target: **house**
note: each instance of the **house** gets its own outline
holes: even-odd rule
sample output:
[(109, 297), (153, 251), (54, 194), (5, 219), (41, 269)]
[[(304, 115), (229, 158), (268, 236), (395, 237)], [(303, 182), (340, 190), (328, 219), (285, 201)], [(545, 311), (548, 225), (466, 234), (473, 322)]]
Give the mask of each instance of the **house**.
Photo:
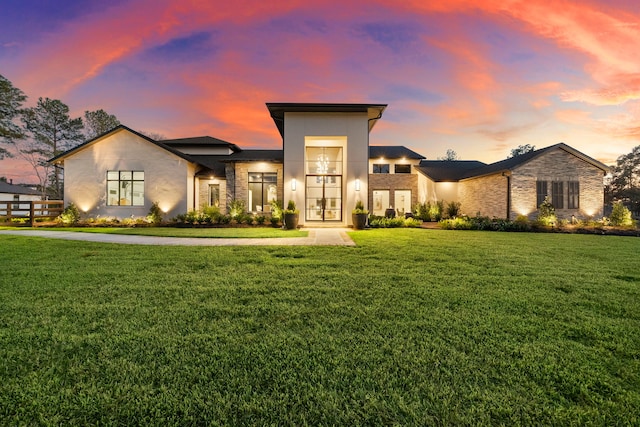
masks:
[(7, 214), (7, 208), (11, 208), (12, 214), (23, 214), (29, 212), (29, 204), (19, 203), (23, 202), (42, 200), (41, 193), (30, 188), (1, 181), (0, 182), (0, 214)]
[(403, 146), (378, 146), (369, 144), (369, 135), (388, 105), (379, 104), (267, 103), (267, 108), (284, 143), (281, 150), (246, 150), (232, 143), (207, 136), (156, 141), (122, 125), (49, 160), (63, 167), (65, 180), (64, 195), (65, 204), (74, 203), (86, 216), (137, 217), (146, 215), (155, 201), (168, 218), (205, 206), (218, 206), (224, 213), (233, 199), (243, 201), (249, 212), (269, 215), (272, 200), (295, 202), (300, 211), (300, 225), (320, 225), (351, 226), (351, 211), (359, 200), (375, 215), (383, 215), (390, 207), (399, 214), (410, 212), (415, 203), (436, 200), (459, 201), (466, 212), (502, 217), (523, 213), (533, 216), (541, 193), (556, 195), (554, 200), (564, 205), (558, 212), (597, 216), (602, 211), (603, 197), (603, 174), (608, 167), (563, 144), (490, 165), (479, 162), (434, 162)]
[(422, 161), (418, 167), (422, 176), (419, 182), (420, 192), (427, 201), (443, 200), (460, 202), (462, 211), (469, 215), (479, 214), (484, 216), (513, 219), (520, 215), (535, 219), (539, 205), (549, 196), (559, 218), (569, 219), (572, 215), (578, 218), (603, 216), (604, 195), (603, 178), (609, 171), (609, 167), (563, 143), (555, 145), (527, 153), (488, 165), (473, 161)]

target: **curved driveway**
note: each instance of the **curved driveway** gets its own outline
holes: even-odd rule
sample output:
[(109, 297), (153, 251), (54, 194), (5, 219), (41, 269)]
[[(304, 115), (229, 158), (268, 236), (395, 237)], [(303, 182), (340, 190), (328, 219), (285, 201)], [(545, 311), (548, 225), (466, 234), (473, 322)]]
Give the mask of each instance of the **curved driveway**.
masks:
[(27, 229), (29, 230), (0, 230), (0, 235), (14, 235), (83, 241), (121, 244), (195, 246), (310, 246), (314, 245), (327, 246), (355, 246), (354, 242), (347, 234), (348, 229), (342, 228), (312, 228), (306, 229), (309, 233), (307, 237), (271, 238), (190, 238), (108, 234)]

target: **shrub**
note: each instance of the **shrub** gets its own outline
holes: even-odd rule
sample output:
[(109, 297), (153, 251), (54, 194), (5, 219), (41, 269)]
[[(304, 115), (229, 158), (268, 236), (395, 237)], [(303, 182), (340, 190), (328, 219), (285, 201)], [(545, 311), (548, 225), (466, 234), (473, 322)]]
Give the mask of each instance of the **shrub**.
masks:
[(80, 213), (77, 207), (74, 203), (70, 203), (64, 210), (56, 219), (56, 221), (65, 225), (70, 225), (77, 224), (80, 219)]
[(154, 202), (152, 205), (146, 218), (148, 222), (154, 224), (158, 224), (162, 222), (163, 218), (163, 214), (159, 206), (159, 202)]
[(259, 225), (263, 225), (265, 223), (266, 219), (267, 218), (263, 215), (257, 215), (255, 218), (256, 223)]
[(291, 200), (289, 200), (287, 207), (284, 212), (286, 214), (298, 214), (299, 212), (299, 210), (297, 209), (295, 201)]
[(621, 201), (613, 202), (613, 207), (612, 212), (609, 218), (610, 224), (614, 226), (630, 227), (635, 225), (630, 211)]
[(414, 217), (420, 219), (424, 221), (428, 221), (430, 220), (429, 213), (429, 209), (428, 202), (424, 203), (418, 203), (414, 206), (413, 211)]
[(355, 207), (352, 212), (354, 214), (367, 214), (369, 213), (368, 210), (364, 209), (363, 201), (359, 200), (356, 203)]
[(554, 225), (557, 221), (554, 208), (547, 195), (544, 200), (540, 205), (538, 212), (538, 216), (537, 220), (538, 224), (546, 226)]
[(399, 217), (391, 218), (371, 215), (369, 219), (369, 226), (372, 228), (383, 228), (416, 227), (421, 227), (422, 221), (418, 219), (414, 218), (409, 218)]
[(274, 223), (274, 219), (276, 220), (275, 223), (282, 219), (283, 211), (282, 203), (280, 201), (276, 200), (272, 200), (270, 204), (271, 212), (271, 222)]
[(246, 211), (245, 202), (242, 200), (235, 199), (230, 202), (229, 207), (229, 215), (230, 215), (232, 219), (236, 219), (240, 216), (244, 214)]
[(446, 209), (446, 214), (447, 214), (449, 218), (454, 218), (458, 216), (461, 208), (461, 204), (460, 202), (452, 201), (447, 204)]

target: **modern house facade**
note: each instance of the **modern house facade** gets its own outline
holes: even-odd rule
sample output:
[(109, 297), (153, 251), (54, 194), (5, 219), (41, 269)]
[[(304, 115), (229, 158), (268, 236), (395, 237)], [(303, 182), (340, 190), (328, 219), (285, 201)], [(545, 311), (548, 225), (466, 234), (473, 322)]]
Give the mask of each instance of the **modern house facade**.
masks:
[(606, 166), (564, 144), (560, 144), (490, 165), (479, 162), (457, 162), (427, 161), (422, 155), (402, 146), (370, 146), (369, 135), (386, 108), (386, 104), (324, 104), (268, 103), (267, 108), (283, 140), (282, 150), (244, 150), (235, 144), (207, 136), (157, 141), (121, 125), (50, 160), (64, 168), (65, 185), (64, 196), (65, 204), (74, 203), (87, 216), (118, 217), (145, 216), (155, 201), (168, 218), (205, 206), (217, 206), (225, 213), (233, 200), (242, 200), (250, 213), (269, 215), (272, 199), (286, 205), (292, 199), (300, 209), (300, 225), (351, 226), (351, 210), (359, 200), (375, 215), (383, 215), (390, 207), (399, 214), (410, 212), (415, 203), (440, 200), (461, 202), (464, 213), (509, 218), (522, 214), (533, 217), (543, 193), (553, 198), (560, 215), (597, 216), (602, 214), (604, 196), (603, 175), (609, 170)]

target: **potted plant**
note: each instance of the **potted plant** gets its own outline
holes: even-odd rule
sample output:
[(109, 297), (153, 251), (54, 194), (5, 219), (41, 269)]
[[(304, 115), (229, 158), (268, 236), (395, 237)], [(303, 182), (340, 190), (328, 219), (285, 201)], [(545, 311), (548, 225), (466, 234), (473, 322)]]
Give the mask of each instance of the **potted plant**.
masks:
[(353, 227), (356, 229), (365, 229), (369, 212), (364, 207), (362, 201), (358, 200), (356, 203), (355, 207), (352, 212), (352, 217)]
[(284, 225), (285, 229), (296, 229), (298, 225), (298, 221), (299, 211), (296, 207), (294, 200), (289, 200), (287, 207), (284, 211)]

